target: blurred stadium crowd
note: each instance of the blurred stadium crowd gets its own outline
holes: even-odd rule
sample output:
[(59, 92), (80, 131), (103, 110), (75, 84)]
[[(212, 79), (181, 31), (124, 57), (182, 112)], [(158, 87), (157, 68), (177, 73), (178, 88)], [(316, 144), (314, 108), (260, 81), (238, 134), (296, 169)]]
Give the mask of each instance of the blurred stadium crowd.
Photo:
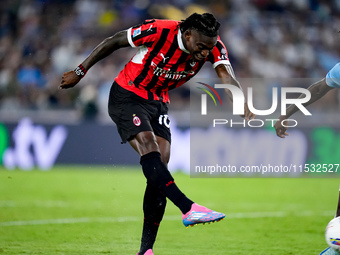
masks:
[[(140, 23), (145, 19), (152, 18), (183, 19), (194, 12), (202, 13), (207, 11), (215, 14), (221, 24), (220, 35), (227, 48), (232, 65), (238, 78), (322, 78), (332, 66), (340, 60), (340, 0), (212, 0), (208, 1), (198, 0), (69, 0), (2, 0), (0, 7), (0, 113), (1, 119), (10, 119), (17, 115), (30, 113), (34, 115), (44, 112), (44, 116), (50, 117), (57, 113), (61, 113), (64, 120), (99, 119), (106, 115), (106, 105), (109, 89), (114, 78), (137, 50), (128, 48), (119, 50), (93, 67), (77, 87), (71, 90), (63, 91), (57, 90), (63, 72), (74, 69), (91, 51), (99, 43), (105, 38), (119, 31)], [(188, 91), (184, 87), (172, 93), (173, 103), (173, 110), (180, 109), (188, 102)], [(331, 108), (340, 109), (336, 93), (332, 93), (323, 104), (328, 104)], [(217, 77), (214, 71), (208, 63), (201, 73), (200, 77)]]

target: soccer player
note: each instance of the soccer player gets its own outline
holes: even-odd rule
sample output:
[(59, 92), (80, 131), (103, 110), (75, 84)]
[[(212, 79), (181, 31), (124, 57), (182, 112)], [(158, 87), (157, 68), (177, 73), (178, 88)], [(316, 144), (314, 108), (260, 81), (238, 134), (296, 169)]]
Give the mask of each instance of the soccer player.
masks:
[(334, 250), (330, 247), (327, 248), (320, 253), (320, 255), (340, 255), (340, 253)]
[[(308, 87), (311, 94), (311, 99), (307, 102), (302, 105), (307, 106), (318, 100), (323, 97), (326, 93), (335, 88), (340, 88), (340, 63), (338, 63), (327, 73), (326, 77)], [(289, 135), (286, 131), (288, 127), (285, 127), (281, 124), (285, 121), (298, 110), (297, 105), (291, 104), (293, 105), (288, 106), (286, 110), (286, 115), (281, 115), (278, 120), (275, 124), (274, 127), (276, 131), (277, 136), (284, 138)], [(303, 93), (300, 98), (304, 97)]]
[[(186, 227), (195, 224), (218, 221), (225, 217), (224, 213), (219, 213), (197, 204), (192, 201), (181, 192), (167, 168), (170, 155), (170, 148), (171, 138), (167, 104), (169, 100), (168, 91), (177, 88), (196, 75), (206, 61), (210, 61), (224, 84), (228, 83), (240, 87), (229, 61), (226, 49), (218, 35), (219, 23), (211, 13), (199, 14), (195, 13), (181, 22), (170, 20), (147, 20), (141, 24), (119, 32), (101, 42), (75, 70), (64, 73), (59, 89), (71, 88), (76, 85), (91, 67), (96, 63), (120, 48), (129, 46), (139, 48), (137, 52), (118, 75), (112, 85), (109, 97), (109, 115), (116, 124), (123, 143), (129, 142), (132, 147), (139, 153), (142, 169), (147, 181), (143, 204), (144, 219), (140, 250), (138, 254), (151, 255), (159, 225), (163, 217), (167, 197), (181, 210), (183, 222)], [(245, 118), (249, 119), (254, 117), (245, 103)]]
[[(337, 251), (330, 247), (328, 247), (319, 254), (321, 255), (340, 255), (340, 252)], [(340, 215), (340, 188), (339, 186), (338, 200), (337, 209), (335, 214), (335, 218), (339, 217)], [(333, 73), (334, 76), (337, 73)], [(337, 74), (336, 77), (339, 77)]]
[[(340, 63), (338, 63), (327, 73), (326, 77), (308, 87), (311, 94), (311, 99), (303, 105), (307, 106), (323, 97), (326, 93), (335, 88), (340, 88)], [(282, 125), (282, 122), (286, 120), (299, 109), (294, 105), (290, 105), (286, 110), (286, 115), (280, 115), (279, 120), (275, 123), (274, 127), (276, 131), (277, 136), (284, 138), (289, 134), (286, 132), (287, 128)], [(340, 253), (334, 250), (330, 246), (320, 253), (320, 255), (340, 255)], [(339, 194), (338, 205), (336, 213), (336, 217), (340, 216), (340, 189)], [(299, 96), (303, 97), (304, 95)]]

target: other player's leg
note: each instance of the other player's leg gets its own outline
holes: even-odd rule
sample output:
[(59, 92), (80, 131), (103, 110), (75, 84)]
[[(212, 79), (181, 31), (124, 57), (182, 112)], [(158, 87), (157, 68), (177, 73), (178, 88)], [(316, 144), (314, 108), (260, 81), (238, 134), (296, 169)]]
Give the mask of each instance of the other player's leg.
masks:
[(335, 251), (334, 249), (333, 251), (333, 249), (329, 247), (327, 248), (320, 253), (320, 255), (340, 255), (340, 253)]

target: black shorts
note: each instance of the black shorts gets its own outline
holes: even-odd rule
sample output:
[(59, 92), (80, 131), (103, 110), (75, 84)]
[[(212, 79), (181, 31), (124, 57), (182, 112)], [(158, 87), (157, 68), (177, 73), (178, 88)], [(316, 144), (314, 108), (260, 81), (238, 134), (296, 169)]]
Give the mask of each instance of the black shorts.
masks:
[(150, 101), (142, 98), (133, 93), (123, 88), (114, 82), (111, 88), (109, 98), (108, 109), (110, 117), (116, 124), (123, 143), (125, 143), (135, 137), (139, 133), (145, 131), (152, 131), (155, 135), (167, 139), (171, 144), (170, 121), (168, 114), (168, 108), (166, 103), (159, 101)]

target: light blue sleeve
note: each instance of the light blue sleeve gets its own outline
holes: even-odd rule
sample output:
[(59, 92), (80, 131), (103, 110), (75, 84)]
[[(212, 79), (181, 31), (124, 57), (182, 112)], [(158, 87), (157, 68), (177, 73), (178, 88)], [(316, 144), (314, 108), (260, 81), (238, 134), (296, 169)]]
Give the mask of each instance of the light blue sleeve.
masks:
[(337, 252), (329, 247), (328, 248), (321, 252), (320, 255), (339, 255), (340, 253), (338, 252)]
[(338, 63), (327, 73), (326, 78), (326, 82), (328, 86), (336, 88), (340, 88), (340, 63)]

